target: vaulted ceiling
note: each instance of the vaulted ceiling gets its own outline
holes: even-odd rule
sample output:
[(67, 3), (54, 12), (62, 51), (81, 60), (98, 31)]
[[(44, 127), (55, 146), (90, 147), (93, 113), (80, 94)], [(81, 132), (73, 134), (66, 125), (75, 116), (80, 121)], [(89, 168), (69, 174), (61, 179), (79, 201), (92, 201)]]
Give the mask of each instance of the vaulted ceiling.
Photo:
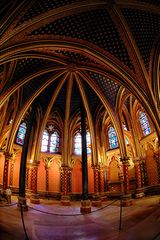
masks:
[(132, 93), (145, 107), (150, 114), (153, 121), (158, 122), (160, 119), (158, 108), (160, 108), (159, 81), (157, 70), (159, 65), (160, 8), (160, 1), (134, 0), (88, 0), (84, 1), (76, 0), (43, 0), (5, 1), (1, 0), (0, 5), (0, 76), (1, 84), (0, 107), (12, 95), (20, 96), (21, 101), (20, 108), (28, 109), (24, 106), (30, 106), (35, 99), (37, 99), (44, 113), (52, 101), (53, 105), (51, 108), (59, 107), (65, 116), (66, 102), (69, 97), (71, 102), (69, 111), (71, 116), (76, 112), (80, 105), (80, 101), (81, 97), (87, 100), (91, 114), (94, 118), (95, 111), (102, 103), (109, 110), (115, 112), (116, 103), (119, 99), (119, 91), (129, 95)]

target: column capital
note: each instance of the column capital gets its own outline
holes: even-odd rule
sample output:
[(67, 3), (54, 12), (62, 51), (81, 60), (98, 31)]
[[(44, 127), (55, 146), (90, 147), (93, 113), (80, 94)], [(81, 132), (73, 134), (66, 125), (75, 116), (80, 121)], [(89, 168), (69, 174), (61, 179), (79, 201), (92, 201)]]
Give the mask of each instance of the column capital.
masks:
[(9, 152), (4, 152), (5, 158), (7, 160), (11, 160), (13, 157), (13, 153)]
[(32, 168), (38, 168), (38, 167), (40, 163), (40, 161), (35, 161), (37, 162), (29, 162), (29, 166)]
[(71, 167), (64, 165), (62, 165), (60, 169), (62, 171), (66, 171), (64, 170), (68, 171), (71, 171), (73, 169)]
[(133, 159), (133, 163), (136, 165), (140, 164), (142, 161), (140, 157), (134, 157)]
[(53, 161), (53, 157), (45, 157), (44, 159), (43, 157), (44, 166), (45, 164), (45, 169), (49, 169), (50, 168)]
[(96, 165), (92, 164), (91, 168), (92, 166), (92, 169), (97, 170), (99, 170), (100, 166), (99, 164), (94, 164)]
[(120, 157), (120, 161), (124, 164), (129, 164), (129, 159), (131, 159), (127, 156), (123, 156), (125, 157)]

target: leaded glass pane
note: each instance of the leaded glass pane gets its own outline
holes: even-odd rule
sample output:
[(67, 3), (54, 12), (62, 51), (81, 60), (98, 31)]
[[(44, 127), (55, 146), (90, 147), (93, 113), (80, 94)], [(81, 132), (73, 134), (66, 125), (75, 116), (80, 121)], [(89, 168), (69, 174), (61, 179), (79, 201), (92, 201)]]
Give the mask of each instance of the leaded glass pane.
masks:
[(21, 145), (25, 144), (24, 143), (25, 136), (27, 127), (25, 122), (24, 122), (22, 123), (21, 123), (19, 127), (17, 136), (16, 140), (16, 144), (17, 143)]
[(48, 148), (49, 139), (49, 135), (47, 131), (45, 130), (43, 134), (41, 147), (41, 151), (43, 152), (47, 152)]
[(59, 148), (59, 136), (57, 132), (55, 132), (51, 134), (50, 143), (50, 152), (58, 152)]
[(114, 128), (112, 127), (110, 127), (108, 131), (109, 143), (111, 149), (119, 147), (118, 146), (118, 142), (116, 133)]
[(140, 111), (139, 114), (139, 115), (141, 126), (143, 133), (145, 136), (151, 133), (151, 131), (147, 116), (146, 115), (144, 112)]

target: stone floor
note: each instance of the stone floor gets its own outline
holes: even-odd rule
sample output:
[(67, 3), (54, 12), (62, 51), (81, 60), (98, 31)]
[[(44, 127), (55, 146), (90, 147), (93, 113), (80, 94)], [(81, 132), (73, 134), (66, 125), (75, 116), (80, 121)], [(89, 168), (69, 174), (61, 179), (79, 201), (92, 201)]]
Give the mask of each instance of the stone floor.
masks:
[[(160, 240), (160, 206), (159, 202), (160, 196), (152, 196), (142, 198), (144, 199), (134, 200), (132, 207), (122, 207), (122, 220), (121, 229), (119, 232), (120, 220), (120, 212), (119, 201), (113, 203), (111, 200), (103, 202), (102, 208), (92, 207), (92, 213), (84, 215), (80, 215), (80, 202), (71, 202), (71, 206), (61, 206), (60, 202), (52, 200), (41, 200), (41, 205), (34, 205), (29, 203), (28, 201), (29, 211), (23, 213), (26, 230), (29, 240), (97, 240)], [(16, 207), (17, 198), (12, 196), (12, 202), (13, 206), (6, 207), (0, 203), (0, 240), (27, 240), (23, 227), (20, 210)]]

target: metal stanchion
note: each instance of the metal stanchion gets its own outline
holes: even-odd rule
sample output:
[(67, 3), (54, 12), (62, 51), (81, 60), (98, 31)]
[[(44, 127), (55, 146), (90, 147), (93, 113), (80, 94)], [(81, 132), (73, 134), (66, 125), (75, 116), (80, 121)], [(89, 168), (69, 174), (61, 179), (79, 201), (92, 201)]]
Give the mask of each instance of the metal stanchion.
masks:
[(123, 196), (121, 194), (120, 199), (120, 215), (119, 228), (119, 232), (122, 228), (122, 198)]
[(25, 226), (24, 221), (23, 214), (22, 203), (20, 203), (21, 216), (23, 227), (25, 234), (25, 240), (29, 240)]

